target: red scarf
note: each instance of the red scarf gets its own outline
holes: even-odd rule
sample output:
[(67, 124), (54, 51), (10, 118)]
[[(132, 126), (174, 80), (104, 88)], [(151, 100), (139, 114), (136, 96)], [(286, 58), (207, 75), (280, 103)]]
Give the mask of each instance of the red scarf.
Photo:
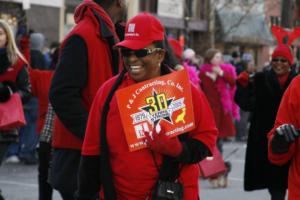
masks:
[(277, 75), (278, 81), (281, 88), (283, 88), (288, 78), (289, 73), (289, 72), (282, 75), (278, 76), (280, 75)]
[[(76, 23), (76, 24), (84, 18), (84, 16), (88, 16), (95, 21), (95, 23), (98, 27), (97, 29), (100, 30), (99, 27), (99, 23), (98, 23), (93, 11), (94, 10), (106, 24), (112, 33), (116, 33), (114, 24), (106, 11), (100, 6), (92, 0), (84, 0), (76, 9), (74, 15), (74, 19)], [(114, 35), (116, 40), (118, 41), (118, 36)]]

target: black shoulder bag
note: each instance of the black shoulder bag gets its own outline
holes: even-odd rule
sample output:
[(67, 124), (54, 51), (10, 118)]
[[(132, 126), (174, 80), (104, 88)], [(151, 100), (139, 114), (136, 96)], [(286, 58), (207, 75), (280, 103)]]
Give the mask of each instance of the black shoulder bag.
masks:
[[(164, 156), (162, 165), (160, 169), (159, 168), (157, 163), (153, 152), (151, 152), (154, 160), (155, 165), (159, 173), (159, 178), (155, 186), (154, 190), (152, 194), (152, 199), (155, 200), (182, 200), (184, 192), (182, 184), (178, 182), (178, 180), (180, 172), (180, 163), (174, 158), (168, 156)], [(186, 134), (183, 134), (179, 136), (180, 141), (184, 141), (186, 137)]]

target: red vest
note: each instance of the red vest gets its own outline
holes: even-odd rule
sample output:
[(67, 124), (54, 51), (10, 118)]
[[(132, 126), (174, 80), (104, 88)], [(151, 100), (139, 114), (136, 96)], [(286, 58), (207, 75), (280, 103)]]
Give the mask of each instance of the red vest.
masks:
[[(95, 20), (90, 18), (90, 16), (85, 16), (74, 28), (66, 38), (61, 47), (62, 50), (68, 38), (73, 35), (79, 35), (85, 41), (88, 51), (88, 76), (87, 83), (85, 87), (82, 92), (82, 101), (87, 110), (89, 111), (93, 100), (99, 87), (107, 80), (112, 77), (111, 57), (110, 48), (107, 42), (103, 39), (101, 37), (99, 33), (99, 26)], [(83, 141), (67, 130), (57, 117), (55, 117), (54, 132), (53, 137), (53, 141), (52, 145), (56, 148), (62, 148), (81, 149), (82, 143)]]
[(48, 99), (49, 90), (51, 83), (52, 78), (54, 71), (44, 70), (40, 70), (29, 68), (30, 81), (32, 94), (38, 98), (38, 114), (37, 129), (37, 133), (40, 134), (44, 124), (47, 112), (49, 100)]
[(8, 68), (6, 72), (2, 74), (0, 74), (0, 82), (6, 81), (10, 81), (16, 83), (16, 80), (18, 75), (22, 68), (25, 64), (25, 63), (22, 59), (18, 59), (17, 63), (14, 65)]

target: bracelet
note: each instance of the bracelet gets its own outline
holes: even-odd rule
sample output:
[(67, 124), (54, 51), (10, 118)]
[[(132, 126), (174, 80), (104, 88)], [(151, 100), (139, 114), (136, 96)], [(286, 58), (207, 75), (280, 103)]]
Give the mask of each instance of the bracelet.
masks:
[(14, 93), (12, 89), (8, 86), (7, 87), (8, 89), (11, 96), (13, 93)]

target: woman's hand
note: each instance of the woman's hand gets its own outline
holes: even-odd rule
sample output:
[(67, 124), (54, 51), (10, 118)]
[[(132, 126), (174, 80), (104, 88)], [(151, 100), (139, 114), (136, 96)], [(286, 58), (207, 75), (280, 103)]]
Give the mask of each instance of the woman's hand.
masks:
[(169, 137), (165, 135), (164, 129), (162, 127), (161, 129), (159, 125), (153, 130), (151, 131), (153, 132), (145, 132), (146, 139), (146, 143), (149, 147), (152, 150), (158, 153), (162, 153), (161, 154), (173, 157), (176, 157), (180, 155), (183, 149), (182, 145), (178, 138), (178, 137), (169, 138)]
[(300, 135), (300, 134), (292, 124), (284, 124), (275, 129), (277, 130), (276, 131), (271, 141), (271, 145), (273, 153), (281, 154), (284, 153), (288, 152), (290, 146)]
[(219, 67), (221, 66), (213, 66), (212, 68), (212, 72), (213, 72), (219, 76), (221, 76), (221, 78), (224, 74), (224, 71)]

